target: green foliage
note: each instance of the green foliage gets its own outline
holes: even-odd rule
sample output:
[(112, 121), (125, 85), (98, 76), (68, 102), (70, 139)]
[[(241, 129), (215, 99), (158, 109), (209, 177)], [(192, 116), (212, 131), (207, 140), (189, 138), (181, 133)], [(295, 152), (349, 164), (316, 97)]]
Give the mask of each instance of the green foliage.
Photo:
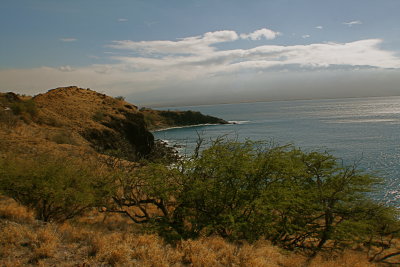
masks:
[(55, 117), (51, 116), (39, 116), (36, 121), (38, 124), (51, 126), (56, 127), (61, 127), (63, 126), (62, 122)]
[[(344, 166), (329, 153), (305, 152), (291, 146), (275, 146), (264, 143), (251, 141), (241, 142), (218, 139), (208, 148), (201, 151), (197, 149), (193, 156), (168, 164), (164, 161), (152, 162), (129, 162), (116, 157), (101, 157), (113, 172), (106, 171), (91, 164), (41, 155), (30, 158), (6, 155), (0, 158), (0, 192), (35, 210), (37, 219), (48, 221), (64, 221), (82, 213), (87, 208), (101, 205), (107, 207), (103, 211), (123, 213), (137, 223), (145, 224), (169, 241), (203, 236), (218, 235), (228, 239), (253, 241), (264, 238), (279, 246), (293, 250), (301, 249), (313, 255), (322, 250), (340, 249), (360, 243), (369, 247), (379, 247), (383, 249), (390, 247), (392, 238), (399, 237), (400, 229), (398, 211), (369, 198), (369, 194), (381, 180), (359, 170), (354, 166)], [(380, 258), (378, 254), (369, 257)]]
[(179, 161), (181, 157), (178, 153), (176, 149), (178, 147), (177, 145), (171, 146), (165, 142), (161, 140), (156, 139), (155, 141), (154, 139), (154, 144), (151, 151), (150, 152), (145, 158), (149, 161), (154, 162), (165, 164), (170, 164), (175, 163)]
[(180, 172), (173, 168), (169, 168), (163, 164), (151, 163), (147, 163), (140, 167), (135, 164), (129, 165), (125, 162), (118, 163), (112, 162), (115, 174), (115, 183), (119, 186), (113, 195), (114, 205), (113, 210), (117, 209), (122, 206), (135, 206), (140, 209), (134, 211), (130, 216), (136, 223), (148, 222), (153, 220), (153, 215), (146, 212), (149, 205), (154, 205), (164, 213), (163, 215), (169, 217), (169, 211), (167, 206), (175, 204), (174, 199), (180, 191), (180, 184), (181, 176)]
[[(337, 159), (326, 153), (313, 152), (307, 153), (290, 146), (278, 147), (250, 141), (242, 142), (218, 140), (196, 156), (167, 167), (160, 164), (151, 164), (127, 173), (119, 182), (123, 189), (118, 191), (117, 207), (138, 207), (138, 211), (128, 214), (138, 223), (150, 222), (164, 236), (171, 238), (194, 238), (200, 236), (216, 234), (232, 240), (256, 240), (264, 237), (276, 244), (289, 249), (305, 249), (314, 253), (324, 249), (340, 248), (359, 242), (366, 242), (374, 236), (380, 236), (400, 230), (397, 211), (372, 200), (367, 196), (381, 180), (362, 172), (353, 166), (342, 166)], [(379, 228), (384, 220), (386, 229)]]
[(29, 114), (31, 117), (32, 118), (36, 116), (37, 114), (37, 108), (35, 102), (32, 100), (34, 99), (28, 99), (30, 100), (14, 102), (11, 104), (11, 108), (14, 114), (17, 115)]
[(116, 96), (115, 99), (120, 101), (124, 101), (125, 99), (125, 97), (121, 96)]
[(109, 191), (108, 187), (107, 176), (103, 176), (100, 172), (93, 167), (83, 165), (77, 161), (41, 155), (33, 158), (24, 158), (20, 156), (7, 155), (0, 159), (0, 192), (35, 211), (37, 219), (45, 221), (56, 221), (60, 222), (71, 218), (82, 213), (85, 209), (99, 204)]
[(71, 133), (65, 130), (60, 130), (60, 131), (52, 136), (51, 136), (50, 140), (58, 144), (68, 144), (75, 145), (76, 143)]
[(203, 114), (199, 112), (193, 111), (172, 111), (168, 110), (166, 111), (154, 110), (143, 107), (139, 110), (143, 113), (145, 122), (147, 127), (152, 128), (156, 128), (162, 126), (166, 127), (179, 126), (183, 126), (203, 124), (224, 124), (229, 123), (222, 119)]
[(290, 146), (276, 147), (268, 147), (248, 141), (244, 143), (217, 141), (197, 158), (189, 161), (185, 172), (188, 182), (182, 196), (186, 205), (184, 213), (190, 220), (192, 233), (214, 233), (234, 239), (255, 240), (263, 236), (277, 244), (290, 249), (305, 248), (317, 251), (328, 246), (333, 248), (357, 240), (366, 240), (376, 224), (382, 219), (383, 210), (385, 210), (387, 221), (397, 222), (395, 211), (369, 199), (366, 193), (371, 192), (380, 179), (361, 172), (353, 166), (341, 166), (334, 157), (326, 153), (313, 152), (307, 153)]
[(176, 216), (180, 217), (185, 216), (190, 222), (190, 229), (191, 235), (196, 236), (200, 234), (218, 234), (224, 237), (236, 239), (255, 239), (259, 236), (258, 231), (257, 207), (260, 203), (262, 190), (266, 188), (270, 182), (265, 172), (262, 150), (256, 152), (253, 148), (254, 143), (250, 142), (241, 143), (235, 142), (224, 143), (217, 141), (210, 148), (205, 150), (201, 155), (186, 162), (184, 169), (186, 179), (181, 197), (183, 203), (186, 203), (176, 212), (183, 213)]
[(92, 120), (99, 122), (104, 120), (105, 118), (105, 113), (102, 111), (96, 111), (92, 118), (94, 119)]
[(0, 126), (1, 128), (10, 129), (14, 128), (18, 123), (18, 117), (15, 115), (9, 110), (5, 110), (2, 108), (0, 108)]
[(192, 125), (201, 124), (214, 123), (218, 124), (219, 123), (226, 123), (224, 120), (214, 117), (207, 115), (205, 115), (199, 112), (190, 110), (188, 111), (181, 111), (179, 112), (175, 111), (171, 111), (167, 110), (169, 111), (161, 111), (160, 110), (159, 115), (164, 118), (172, 125)]
[(156, 119), (154, 115), (150, 113), (143, 113), (144, 117), (144, 121), (146, 126), (149, 127), (150, 127), (156, 123)]

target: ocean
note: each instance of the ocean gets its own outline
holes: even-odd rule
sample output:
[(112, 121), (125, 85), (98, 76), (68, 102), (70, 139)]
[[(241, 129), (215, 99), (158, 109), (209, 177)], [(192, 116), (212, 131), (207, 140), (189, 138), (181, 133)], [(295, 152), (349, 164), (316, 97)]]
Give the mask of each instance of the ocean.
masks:
[(207, 125), (169, 129), (154, 132), (155, 138), (165, 140), (171, 144), (178, 144), (180, 154), (191, 154), (199, 135), (207, 141), (225, 135), (232, 138), (270, 141), (280, 145), (289, 143), (306, 151), (327, 151), (339, 158), (346, 164), (358, 163), (360, 168), (384, 178), (385, 182), (374, 197), (393, 205), (400, 207), (400, 97), (373, 97), (371, 98), (360, 98), (313, 100), (281, 101), (231, 104), (209, 105), (162, 108), (173, 110), (193, 110), (221, 118), (236, 123), (227, 125)]

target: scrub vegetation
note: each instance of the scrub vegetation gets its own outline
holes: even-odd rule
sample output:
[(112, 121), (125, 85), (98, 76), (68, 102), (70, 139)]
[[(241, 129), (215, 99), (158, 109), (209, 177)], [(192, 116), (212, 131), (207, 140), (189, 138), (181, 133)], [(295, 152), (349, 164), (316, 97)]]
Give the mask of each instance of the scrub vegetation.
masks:
[[(248, 141), (242, 142), (221, 137), (205, 146), (200, 138), (193, 155), (182, 157), (160, 142), (154, 142), (145, 125), (145, 115), (121, 99), (110, 99), (104, 95), (74, 87), (51, 90), (48, 94), (25, 99), (10, 93), (1, 98), (0, 158), (0, 266), (322, 266), (393, 266), (400, 264), (400, 231), (399, 210), (371, 198), (382, 180), (361, 170), (355, 165), (347, 166), (330, 154), (316, 151), (306, 152), (291, 145), (279, 146), (269, 143)], [(137, 151), (135, 157), (126, 157), (127, 151)], [(102, 118), (94, 119), (99, 110), (105, 113)], [(57, 105), (57, 101), (72, 104), (66, 107)], [(56, 118), (57, 123), (48, 124), (48, 118)], [(66, 133), (67, 138), (56, 137), (61, 133)], [(13, 103), (20, 107), (16, 113)]]
[[(400, 227), (397, 210), (386, 206), (368, 197), (379, 179), (360, 171), (354, 166), (344, 166), (328, 153), (305, 152), (291, 146), (275, 146), (251, 141), (243, 142), (219, 139), (201, 151), (200, 147), (194, 155), (171, 164), (144, 161), (132, 163), (115, 157), (98, 158), (96, 166), (65, 159), (51, 159), (44, 156), (29, 158), (4, 154), (0, 162), (0, 190), (4, 196), (1, 211), (3, 237), (1, 241), (3, 265), (15, 257), (23, 264), (51, 263), (60, 260), (60, 250), (72, 254), (77, 250), (78, 254), (69, 256), (76, 262), (80, 261), (92, 264), (147, 266), (177, 266), (191, 264), (195, 266), (247, 266), (253, 264), (260, 266), (335, 266), (336, 262), (348, 262), (344, 266), (363, 266), (398, 262), (400, 256), (398, 239)], [(163, 259), (152, 258), (155, 254)]]

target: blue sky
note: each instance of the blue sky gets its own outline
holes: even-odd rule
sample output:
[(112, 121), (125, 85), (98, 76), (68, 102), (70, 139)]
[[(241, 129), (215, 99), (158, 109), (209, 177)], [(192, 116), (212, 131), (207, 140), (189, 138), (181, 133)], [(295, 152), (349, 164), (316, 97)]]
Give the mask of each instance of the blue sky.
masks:
[(2, 0), (0, 12), (0, 90), (32, 94), (39, 93), (58, 86), (75, 85), (87, 87), (113, 95), (124, 95), (134, 103), (156, 105), (220, 103), (243, 101), (308, 98), (389, 95), (400, 94), (399, 72), (400, 66), (400, 0), (335, 0), (254, 0), (250, 1), (222, 0)]

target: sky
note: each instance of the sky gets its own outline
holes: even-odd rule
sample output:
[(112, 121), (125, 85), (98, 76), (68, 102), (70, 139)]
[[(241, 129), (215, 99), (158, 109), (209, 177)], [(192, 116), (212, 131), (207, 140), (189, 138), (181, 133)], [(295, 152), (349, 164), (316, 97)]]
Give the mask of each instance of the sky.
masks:
[(12, 91), (31, 95), (44, 92), (53, 88), (72, 85), (88, 88), (114, 96), (123, 96), (129, 101), (142, 106), (162, 106), (298, 99), (355, 97), (400, 95), (400, 0), (393, 0), (207, 0), (0, 0), (0, 92)]

